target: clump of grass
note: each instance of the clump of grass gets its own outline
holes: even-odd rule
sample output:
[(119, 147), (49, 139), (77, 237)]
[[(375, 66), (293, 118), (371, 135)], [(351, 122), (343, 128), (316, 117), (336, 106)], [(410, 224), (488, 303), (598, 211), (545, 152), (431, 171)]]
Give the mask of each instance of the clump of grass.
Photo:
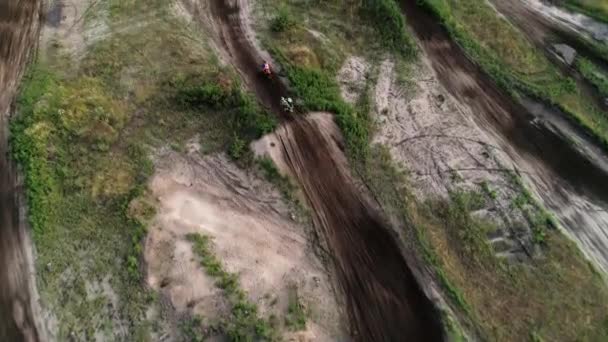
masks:
[(487, 181), (484, 181), (480, 183), (480, 184), (482, 191), (487, 195), (493, 200), (494, 200), (498, 197), (497, 192), (495, 189), (492, 189)]
[(371, 124), (367, 113), (356, 111), (354, 107), (346, 103), (341, 97), (340, 90), (334, 76), (327, 71), (321, 69), (305, 67), (290, 64), (286, 58), (284, 58), (280, 50), (274, 49), (275, 54), (284, 67), (284, 69), (297, 98), (302, 101), (302, 109), (306, 111), (327, 111), (335, 114), (335, 118), (336, 122), (340, 128), (345, 139), (347, 147), (351, 156), (356, 159), (363, 160), (367, 152), (370, 126)]
[(556, 2), (563, 5), (567, 8), (571, 10), (579, 12), (603, 22), (608, 23), (608, 4), (603, 0), (565, 0), (565, 1)]
[(307, 317), (306, 310), (297, 293), (297, 288), (294, 287), (290, 292), (288, 307), (288, 311), (285, 320), (285, 324), (287, 328), (293, 331), (300, 331), (306, 329), (306, 321)]
[[(175, 102), (190, 110), (203, 110), (210, 109), (221, 111), (230, 118), (227, 122), (232, 133), (232, 141), (229, 148), (229, 154), (236, 159), (243, 157), (246, 153), (248, 142), (274, 130), (276, 126), (276, 119), (268, 113), (262, 110), (252, 96), (244, 92), (236, 82), (228, 82), (223, 86), (216, 83), (212, 83), (207, 79), (188, 79), (182, 78), (171, 81), (171, 87), (176, 89), (174, 97)], [(215, 79), (220, 79), (225, 76), (217, 75)]]
[(240, 287), (238, 280), (238, 275), (225, 271), (221, 263), (213, 253), (211, 249), (211, 238), (205, 235), (190, 233), (186, 237), (193, 245), (193, 250), (201, 259), (201, 264), (209, 275), (216, 278), (216, 284), (219, 288), (223, 289), (232, 307), (230, 319), (222, 324), (222, 328), (232, 341), (275, 340), (277, 339), (277, 333), (268, 320), (259, 317), (256, 305), (248, 301), (246, 294)]
[(589, 60), (583, 57), (577, 57), (575, 66), (584, 77), (596, 87), (600, 94), (604, 97), (608, 98), (608, 75), (604, 74), (600, 68), (599, 68)]
[(279, 33), (287, 31), (294, 27), (296, 24), (295, 20), (289, 11), (285, 8), (280, 8), (276, 16), (272, 19), (270, 23), (270, 27), (273, 32)]
[(415, 44), (407, 32), (406, 27), (405, 20), (397, 4), (394, 0), (363, 0), (361, 3), (361, 13), (376, 29), (378, 36), (385, 48), (396, 52), (407, 57), (413, 57), (416, 52)]

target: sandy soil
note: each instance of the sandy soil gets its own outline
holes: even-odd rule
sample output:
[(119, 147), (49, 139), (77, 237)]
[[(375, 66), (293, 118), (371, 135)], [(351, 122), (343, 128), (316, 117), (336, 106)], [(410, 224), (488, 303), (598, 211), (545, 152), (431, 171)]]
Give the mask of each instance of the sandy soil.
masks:
[(275, 314), (281, 322), (287, 310), (289, 292), (296, 288), (306, 308), (311, 312), (306, 331), (295, 334), (285, 333), (286, 340), (303, 338), (308, 341), (333, 341), (343, 338), (344, 331), (328, 275), (307, 242), (310, 228), (292, 221), (293, 214), (282, 199), (282, 195), (268, 183), (236, 167), (222, 155), (201, 157), (194, 147), (186, 156), (164, 151), (158, 158), (157, 170), (150, 183), (150, 188), (161, 206), (146, 240), (145, 258), (148, 265), (147, 278), (149, 285), (168, 297), (178, 314), (198, 314), (210, 320), (224, 316), (229, 308), (221, 291), (215, 287), (214, 280), (209, 278), (193, 256), (190, 242), (184, 240), (187, 233), (198, 233), (213, 237), (214, 251), (228, 271), (238, 273), (242, 288), (247, 291), (250, 300), (258, 305), (263, 315)]
[[(58, 48), (62, 53), (71, 57), (71, 60), (77, 61), (85, 54), (86, 48), (109, 34), (109, 28), (103, 15), (105, 12), (96, 8), (93, 10), (94, 5), (100, 8), (101, 4), (98, 0), (53, 0), (48, 2), (47, 7), (47, 15), (44, 29), (41, 34), (40, 41), (41, 46)], [(87, 18), (94, 11), (97, 16), (93, 19)]]
[(341, 89), (341, 94), (344, 100), (352, 104), (356, 103), (364, 90), (366, 85), (367, 74), (369, 71), (369, 66), (362, 57), (350, 56), (345, 62), (338, 72), (337, 78)]
[(531, 240), (532, 236), (530, 228), (521, 212), (511, 209), (512, 199), (519, 195), (506, 171), (512, 168), (513, 162), (492, 137), (487, 134), (471, 119), (472, 115), (467, 107), (462, 105), (448, 92), (444, 89), (434, 74), (429, 61), (424, 56), (411, 77), (416, 86), (412, 89), (404, 89), (397, 84), (394, 65), (389, 59), (381, 63), (377, 83), (375, 87), (375, 118), (378, 128), (373, 141), (388, 147), (393, 159), (408, 169), (414, 193), (420, 198), (448, 198), (451, 191), (460, 190), (482, 191), (481, 184), (485, 182), (491, 190), (495, 192), (496, 198), (488, 203), (487, 207), (480, 210), (475, 214), (491, 219), (499, 225), (499, 230), (488, 235), (488, 240), (499, 256), (514, 260), (523, 260), (536, 253)]

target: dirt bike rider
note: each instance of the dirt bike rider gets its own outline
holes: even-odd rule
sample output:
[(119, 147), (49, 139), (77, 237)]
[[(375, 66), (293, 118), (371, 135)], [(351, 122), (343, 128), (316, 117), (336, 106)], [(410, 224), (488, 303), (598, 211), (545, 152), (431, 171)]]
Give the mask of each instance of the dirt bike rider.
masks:
[(262, 71), (264, 74), (269, 76), (272, 73), (271, 70), (269, 63), (266, 61), (264, 61), (262, 67)]
[(294, 111), (293, 101), (290, 97), (286, 98), (282, 96), (280, 102), (282, 107), (285, 111), (290, 113)]

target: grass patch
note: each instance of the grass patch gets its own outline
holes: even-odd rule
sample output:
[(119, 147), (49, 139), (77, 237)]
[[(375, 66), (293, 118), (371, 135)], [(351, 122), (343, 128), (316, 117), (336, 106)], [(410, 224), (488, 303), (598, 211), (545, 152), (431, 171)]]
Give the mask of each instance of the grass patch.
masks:
[(407, 32), (405, 20), (397, 4), (394, 0), (363, 0), (361, 3), (361, 12), (363, 17), (366, 18), (371, 25), (376, 28), (377, 33), (376, 37), (381, 41), (383, 46), (387, 49), (398, 53), (405, 57), (413, 57), (416, 52), (416, 48), (415, 44)]
[(299, 296), (298, 297), (297, 287), (294, 286), (289, 292), (289, 298), (287, 315), (285, 317), (285, 325), (289, 330), (294, 331), (301, 331), (306, 329), (307, 312)]
[(587, 59), (579, 56), (577, 58), (575, 66), (579, 71), (583, 77), (593, 84), (601, 95), (602, 96), (608, 98), (608, 76), (598, 67), (594, 63)]
[(603, 0), (566, 0), (559, 3), (571, 10), (579, 12), (603, 22), (608, 24), (608, 3)]
[(225, 294), (231, 305), (231, 315), (230, 319), (222, 323), (221, 329), (225, 332), (232, 341), (277, 340), (277, 333), (268, 320), (259, 317), (258, 314), (257, 306), (249, 301), (246, 294), (240, 287), (237, 274), (231, 273), (224, 270), (222, 264), (213, 253), (211, 249), (211, 240), (209, 236), (197, 234), (188, 234), (187, 238), (193, 245), (193, 250), (201, 259), (201, 264), (205, 269), (208, 275), (216, 278), (216, 286), (224, 290)]
[(249, 94), (244, 92), (234, 79), (230, 81), (224, 73), (219, 73), (215, 76), (210, 78), (180, 78), (170, 81), (170, 87), (176, 90), (174, 97), (175, 102), (188, 110), (201, 110), (210, 109), (223, 112), (228, 119), (227, 121), (232, 137), (229, 149), (229, 153), (233, 158), (238, 159), (244, 156), (249, 142), (260, 137), (264, 134), (271, 132), (275, 129), (277, 124), (275, 118), (268, 113), (262, 110), (254, 98)]
[(449, 33), (463, 48), (470, 57), (474, 60), (504, 89), (514, 96), (521, 92), (555, 106), (568, 114), (569, 118), (578, 124), (599, 140), (605, 148), (608, 148), (608, 119), (583, 92), (578, 89), (574, 80), (561, 74), (557, 68), (513, 26), (499, 16), (489, 4), (471, 0), (425, 0), (420, 3), (439, 18)]

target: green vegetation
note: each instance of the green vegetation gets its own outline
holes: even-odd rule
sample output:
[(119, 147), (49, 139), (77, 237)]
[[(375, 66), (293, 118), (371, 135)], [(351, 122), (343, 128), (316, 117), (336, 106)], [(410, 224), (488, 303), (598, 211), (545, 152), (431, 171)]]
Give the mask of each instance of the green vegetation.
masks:
[(572, 119), (597, 138), (608, 149), (608, 119), (576, 85), (573, 79), (563, 76), (542, 53), (531, 44), (519, 30), (498, 15), (488, 3), (471, 0), (425, 0), (420, 3), (435, 14), (441, 21), (450, 34), (464, 49), (469, 56), (474, 60), (505, 90), (516, 96), (521, 92), (558, 107), (569, 115)]
[(188, 110), (203, 110), (207, 109), (220, 110), (228, 117), (227, 122), (233, 138), (229, 148), (229, 153), (233, 158), (238, 159), (242, 157), (247, 149), (247, 144), (265, 134), (273, 131), (276, 126), (276, 119), (268, 113), (262, 111), (255, 99), (249, 94), (245, 93), (236, 81), (227, 81), (223, 73), (219, 73), (213, 77), (202, 79), (178, 79), (170, 81), (170, 86), (176, 90), (175, 101)]
[(147, 317), (146, 313), (151, 306), (160, 311), (154, 296), (142, 286), (142, 244), (148, 222), (154, 215), (156, 203), (146, 191), (146, 182), (153, 171), (152, 152), (166, 146), (182, 146), (195, 136), (199, 137), (203, 153), (230, 151), (233, 157), (243, 157), (248, 141), (275, 127), (272, 118), (261, 111), (253, 99), (241, 91), (233, 76), (219, 67), (203, 40), (170, 12), (166, 1), (124, 1), (96, 2), (86, 12), (84, 29), (107, 25), (112, 33), (93, 40), (76, 62), (60, 37), (53, 38), (49, 46), (41, 46), (38, 59), (25, 76), (18, 102), (19, 114), (11, 123), (12, 153), (24, 170), (29, 219), (33, 230), (37, 253), (36, 263), (38, 286), (43, 303), (57, 316), (58, 340), (93, 340), (96, 334), (105, 334), (108, 339), (145, 340), (159, 328), (160, 317)]
[(608, 23), (608, 3), (604, 0), (565, 0), (561, 2), (566, 8), (571, 10), (580, 12), (598, 20)]
[(296, 23), (289, 12), (283, 8), (281, 8), (276, 16), (272, 20), (270, 26), (271, 30), (278, 33), (283, 32), (289, 30), (294, 27)]
[(406, 24), (398, 5), (394, 0), (363, 0), (361, 3), (361, 10), (362, 16), (368, 20), (371, 25), (376, 28), (377, 34), (377, 39), (380, 39), (384, 47), (390, 50), (401, 54), (407, 57), (411, 57), (415, 54), (416, 48), (415, 44), (406, 31)]
[(483, 181), (480, 185), (484, 193), (489, 196), (492, 200), (495, 200), (497, 197), (497, 192), (495, 189), (491, 189), (491, 188), (487, 181)]
[[(335, 118), (336, 122), (341, 129), (351, 156), (358, 158), (363, 158), (366, 153), (368, 146), (370, 123), (367, 113), (357, 111), (350, 105), (344, 102), (341, 97), (339, 88), (334, 76), (323, 70), (303, 67), (289, 64), (286, 59), (280, 58), (283, 62), (288, 77), (297, 97), (303, 101), (303, 109), (307, 111), (327, 111), (335, 114)], [(279, 56), (278, 52), (275, 56)]]
[(247, 294), (240, 288), (237, 274), (231, 273), (224, 270), (222, 264), (215, 256), (211, 250), (211, 239), (207, 236), (196, 234), (188, 234), (187, 238), (193, 245), (193, 250), (201, 259), (201, 264), (205, 269), (207, 274), (217, 279), (216, 284), (219, 288), (223, 289), (228, 300), (231, 306), (231, 317), (226, 321), (221, 324), (221, 328), (228, 336), (233, 341), (250, 341), (262, 339), (271, 341), (277, 339), (277, 332), (274, 330), (269, 321), (259, 317), (257, 307), (247, 299)]
[(598, 67), (594, 63), (583, 57), (578, 56), (575, 65), (583, 77), (593, 84), (601, 95), (608, 98), (608, 76)]
[(285, 320), (285, 324), (288, 329), (294, 331), (300, 331), (306, 329), (306, 324), (307, 314), (305, 308), (298, 295), (297, 288), (295, 287), (290, 290), (289, 296), (288, 311)]
[[(114, 310), (119, 310), (121, 319), (131, 320), (136, 331), (144, 320), (144, 309), (147, 304), (147, 294), (139, 286), (140, 275), (138, 262), (141, 251), (140, 242), (146, 230), (140, 222), (129, 215), (128, 204), (143, 193), (144, 183), (152, 169), (145, 149), (135, 141), (124, 140), (125, 150), (121, 153), (112, 149), (120, 140), (118, 132), (123, 129), (128, 119), (124, 104), (108, 95), (102, 83), (87, 76), (76, 80), (63, 80), (40, 66), (29, 71), (19, 101), (20, 114), (11, 124), (13, 155), (24, 169), (30, 221), (33, 228), (37, 251), (37, 267), (41, 296), (46, 303), (63, 309), (57, 312), (60, 321), (59, 338), (66, 338), (71, 334), (86, 339), (94, 337), (95, 327), (91, 322), (100, 322), (108, 329), (115, 327)], [(91, 286), (100, 286), (105, 283), (120, 295), (131, 299), (127, 302), (121, 302), (119, 308), (110, 309), (106, 303), (111, 300), (110, 293), (87, 294)], [(80, 259), (83, 263), (74, 263), (74, 259)]]

